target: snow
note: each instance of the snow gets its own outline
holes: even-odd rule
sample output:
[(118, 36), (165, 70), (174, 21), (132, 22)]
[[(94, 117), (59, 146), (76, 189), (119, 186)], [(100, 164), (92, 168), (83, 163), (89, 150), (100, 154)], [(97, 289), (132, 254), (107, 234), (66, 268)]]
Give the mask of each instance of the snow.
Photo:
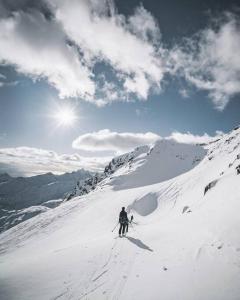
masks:
[(44, 174), (30, 177), (19, 177), (13, 178), (6, 174), (0, 175), (0, 182), (5, 183), (0, 186), (0, 205), (4, 207), (18, 209), (22, 209), (31, 206), (40, 204), (46, 201), (60, 198), (64, 197), (66, 193), (72, 190), (76, 184), (78, 180), (88, 178), (91, 174), (91, 173), (82, 169), (76, 172), (61, 174), (63, 175), (56, 175), (49, 173)]
[(139, 199), (135, 200), (131, 205), (127, 207), (127, 211), (131, 212), (130, 211), (132, 210), (136, 212), (140, 215), (142, 216), (146, 216), (153, 212), (157, 207), (158, 205), (158, 200), (157, 202), (158, 196), (158, 195), (153, 193), (149, 193)]
[(61, 174), (63, 175), (56, 175), (49, 173), (31, 177), (20, 177), (14, 178), (5, 173), (6, 174), (0, 174), (0, 232), (8, 229), (15, 225), (47, 210), (47, 208), (54, 208), (62, 203), (65, 197), (75, 186), (79, 180), (88, 178), (93, 173), (91, 173), (82, 169), (76, 172)]
[(206, 152), (202, 147), (194, 145), (188, 145), (169, 140), (159, 140), (152, 148), (140, 147), (138, 149), (133, 155), (134, 158), (131, 161), (129, 165), (122, 168), (117, 172), (113, 176), (112, 184), (115, 186), (115, 189), (132, 188), (156, 183), (170, 179), (191, 169), (203, 158)]
[[(190, 148), (186, 145), (171, 144), (167, 143), (157, 144), (150, 153), (149, 148), (117, 168), (113, 174), (102, 181), (89, 194), (74, 198), (57, 207), (24, 222), (0, 234), (0, 283), (0, 298), (4, 300), (87, 299), (168, 300), (204, 300), (238, 300), (240, 293), (240, 220), (239, 216), (240, 206), (240, 177), (235, 170), (240, 163), (238, 156), (240, 152), (240, 129), (223, 136), (219, 141), (207, 145), (205, 151), (199, 146)], [(134, 215), (134, 221), (126, 237), (119, 238), (116, 230), (112, 231), (118, 219), (118, 215), (122, 206), (126, 207), (130, 214)], [(214, 180), (218, 183), (204, 194), (205, 187)], [(206, 157), (199, 161), (207, 151)], [(169, 155), (165, 161), (163, 155)], [(182, 154), (181, 158), (175, 156)]]
[(61, 204), (64, 200), (62, 199), (52, 199), (54, 200), (50, 200), (42, 203), (42, 206), (45, 206), (49, 208), (54, 208)]

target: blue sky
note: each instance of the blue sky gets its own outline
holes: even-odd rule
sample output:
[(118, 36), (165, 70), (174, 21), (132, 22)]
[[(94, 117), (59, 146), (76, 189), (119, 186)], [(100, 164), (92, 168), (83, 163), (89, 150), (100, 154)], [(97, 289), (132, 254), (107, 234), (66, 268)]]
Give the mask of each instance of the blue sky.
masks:
[[(236, 1), (166, 1), (86, 1), (39, 1), (37, 5), (30, 1), (24, 0), (17, 3), (13, 1), (0, 1), (0, 173), (6, 170), (14, 175), (23, 175), (36, 174), (48, 171), (58, 172), (69, 171), (82, 167), (99, 170), (113, 155), (128, 151), (137, 145), (152, 142), (161, 137), (168, 137), (178, 133), (179, 141), (186, 142), (186, 135), (191, 136), (191, 142), (208, 139), (222, 131), (226, 132), (239, 124), (240, 106), (240, 61), (238, 53), (240, 44), (239, 9)], [(54, 115), (58, 109), (63, 110), (70, 107), (76, 118), (71, 126), (59, 125)], [(53, 166), (51, 159), (54, 155)]]

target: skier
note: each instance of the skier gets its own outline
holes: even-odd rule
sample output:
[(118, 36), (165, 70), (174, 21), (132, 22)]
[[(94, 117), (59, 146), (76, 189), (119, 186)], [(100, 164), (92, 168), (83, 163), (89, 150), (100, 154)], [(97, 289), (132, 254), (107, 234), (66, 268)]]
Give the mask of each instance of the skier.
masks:
[(128, 225), (129, 221), (127, 216), (127, 212), (125, 211), (125, 207), (122, 207), (122, 209), (119, 215), (119, 224), (120, 222), (119, 234), (120, 238), (122, 235), (123, 237), (125, 233), (125, 229), (127, 229), (126, 232), (128, 231)]

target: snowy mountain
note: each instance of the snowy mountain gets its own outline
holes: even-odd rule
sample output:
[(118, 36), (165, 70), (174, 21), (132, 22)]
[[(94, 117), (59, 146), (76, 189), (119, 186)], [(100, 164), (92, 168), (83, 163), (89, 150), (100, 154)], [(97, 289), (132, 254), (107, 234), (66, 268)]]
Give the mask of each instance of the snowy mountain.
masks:
[(95, 174), (90, 178), (78, 182), (74, 190), (68, 195), (67, 200), (71, 199), (74, 197), (83, 195), (88, 193), (96, 188), (100, 182), (108, 178), (112, 179), (110, 184), (116, 189), (131, 188), (157, 183), (174, 177), (189, 170), (198, 164), (206, 154), (206, 151), (199, 145), (190, 145), (178, 143), (172, 140), (160, 140), (153, 146), (144, 146), (138, 147), (130, 153), (127, 153), (114, 158), (112, 160), (105, 168), (104, 172)]
[[(14, 299), (24, 300), (31, 299), (126, 299), (203, 300), (238, 300), (240, 293), (240, 215), (240, 127), (236, 129), (204, 147), (177, 144), (172, 141), (162, 140), (152, 147), (142, 147), (128, 154), (113, 160), (107, 168), (97, 184), (93, 183), (94, 189), (89, 193), (75, 197), (59, 206), (22, 223), (0, 234), (1, 263), (0, 274), (1, 281), (0, 298), (5, 300)], [(119, 212), (122, 206), (126, 207), (128, 212), (134, 216), (134, 222), (125, 238), (118, 238), (117, 229), (111, 232), (117, 224)]]
[(56, 175), (49, 173), (44, 174), (30, 177), (11, 177), (7, 174), (0, 174), (0, 205), (14, 209), (19, 209), (31, 206), (32, 205), (37, 205), (49, 200), (63, 198), (67, 192), (71, 191), (79, 180), (85, 179), (91, 176), (92, 173), (83, 169), (70, 173), (66, 173), (61, 175)]
[(38, 214), (46, 211), (50, 208), (54, 208), (62, 202), (67, 193), (73, 189), (79, 180), (85, 179), (91, 176), (91, 172), (82, 169), (78, 171), (61, 175), (55, 175), (51, 173), (30, 177), (20, 177), (14, 178), (6, 174), (0, 174), (0, 232), (13, 226)]

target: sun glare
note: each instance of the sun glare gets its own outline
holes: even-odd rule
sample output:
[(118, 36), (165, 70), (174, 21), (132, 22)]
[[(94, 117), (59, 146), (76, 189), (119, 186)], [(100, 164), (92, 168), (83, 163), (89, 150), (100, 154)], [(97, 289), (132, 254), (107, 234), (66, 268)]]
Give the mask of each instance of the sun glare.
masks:
[(77, 117), (73, 109), (74, 108), (65, 107), (61, 107), (63, 108), (59, 108), (57, 112), (54, 115), (54, 117), (57, 121), (59, 126), (71, 126), (76, 121)]

